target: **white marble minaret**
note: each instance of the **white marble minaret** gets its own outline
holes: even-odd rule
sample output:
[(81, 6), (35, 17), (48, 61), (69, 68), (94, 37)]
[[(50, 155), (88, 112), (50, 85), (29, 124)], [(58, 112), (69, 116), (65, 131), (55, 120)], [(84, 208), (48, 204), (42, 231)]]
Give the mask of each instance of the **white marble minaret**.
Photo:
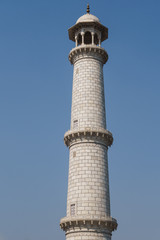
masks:
[(60, 226), (65, 232), (67, 240), (110, 240), (112, 233), (117, 227), (117, 221), (111, 217), (110, 212), (109, 180), (108, 171), (108, 156), (107, 158), (108, 147), (112, 145), (113, 139), (112, 134), (106, 128), (106, 118), (104, 92), (103, 69), (103, 65), (107, 62), (108, 58), (107, 52), (101, 46), (101, 42), (108, 38), (108, 29), (100, 23), (99, 19), (91, 14), (87, 6), (87, 13), (78, 19), (75, 25), (68, 30), (70, 40), (75, 41), (76, 45), (69, 54), (69, 60), (74, 67), (73, 80), (71, 123), (71, 129), (65, 134), (64, 139), (65, 143), (69, 148), (70, 152), (69, 167), (68, 192), (67, 201), (67, 216), (60, 220)]

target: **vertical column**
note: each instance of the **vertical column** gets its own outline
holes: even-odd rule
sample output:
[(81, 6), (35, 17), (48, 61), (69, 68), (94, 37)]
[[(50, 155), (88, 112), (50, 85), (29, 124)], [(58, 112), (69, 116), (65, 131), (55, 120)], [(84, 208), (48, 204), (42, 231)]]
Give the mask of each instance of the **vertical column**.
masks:
[[(85, 216), (91, 218), (96, 218), (94, 217), (100, 218), (110, 216), (110, 205), (109, 186), (108, 171), (108, 167), (107, 146), (102, 145), (97, 143), (87, 143), (84, 137), (82, 142), (78, 142), (70, 147), (70, 152), (69, 175), (68, 187), (67, 210), (67, 217), (76, 216)], [(92, 140), (92, 137), (89, 138)], [(71, 209), (74, 208), (74, 211)]]
[(81, 33), (82, 37), (82, 45), (84, 45), (84, 34), (86, 33), (83, 32)]
[(84, 58), (81, 58), (75, 62), (74, 67), (73, 81), (72, 100), (71, 123), (71, 128), (72, 130), (88, 128), (93, 128), (106, 129), (106, 121), (105, 106), (104, 93), (103, 70), (103, 66), (102, 62), (90, 57), (93, 56), (88, 53), (83, 53)]
[(92, 38), (92, 45), (94, 45), (94, 32), (91, 32)]
[(78, 41), (77, 36), (75, 36), (76, 48), (78, 45)]
[(88, 7), (87, 14), (79, 18), (74, 26), (69, 29), (69, 39), (75, 42), (76, 47), (71, 50), (69, 56), (69, 60), (74, 67), (72, 97), (71, 122), (71, 129), (65, 133), (64, 141), (70, 152), (69, 159), (68, 193), (67, 196), (67, 216), (61, 219), (60, 225), (66, 234), (66, 240), (111, 240), (111, 234), (117, 227), (117, 221), (110, 216), (110, 202), (109, 187), (108, 164), (108, 146), (112, 145), (113, 139), (112, 135), (106, 128), (106, 121), (103, 74), (103, 65), (108, 61), (108, 53), (101, 47), (101, 42), (108, 38), (108, 29), (102, 25), (97, 17), (90, 14)]

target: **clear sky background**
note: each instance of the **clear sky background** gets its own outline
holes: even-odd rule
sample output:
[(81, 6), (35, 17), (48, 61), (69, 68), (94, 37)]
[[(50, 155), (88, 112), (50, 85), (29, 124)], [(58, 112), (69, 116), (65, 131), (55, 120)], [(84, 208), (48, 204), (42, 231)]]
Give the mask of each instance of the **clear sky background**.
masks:
[[(68, 162), (68, 151), (63, 142), (63, 136), (70, 126), (70, 118), (73, 68), (68, 60), (69, 51), (74, 47), (74, 43), (69, 40), (67, 29), (72, 26), (81, 15), (85, 14), (88, 1), (82, 0), (55, 1), (51, 0), (0, 0), (0, 240), (64, 240), (65, 236), (59, 227), (59, 219), (65, 215), (67, 192)], [(109, 60), (104, 67), (104, 74), (107, 120), (108, 129), (114, 134), (114, 144), (109, 150), (109, 164), (111, 203), (112, 216), (118, 220), (119, 226), (117, 231), (113, 235), (113, 240), (159, 239), (160, 195), (160, 98), (160, 0), (113, 1), (103, 0), (90, 0), (91, 13), (100, 18), (102, 24), (109, 28), (109, 39), (102, 44), (109, 54)]]

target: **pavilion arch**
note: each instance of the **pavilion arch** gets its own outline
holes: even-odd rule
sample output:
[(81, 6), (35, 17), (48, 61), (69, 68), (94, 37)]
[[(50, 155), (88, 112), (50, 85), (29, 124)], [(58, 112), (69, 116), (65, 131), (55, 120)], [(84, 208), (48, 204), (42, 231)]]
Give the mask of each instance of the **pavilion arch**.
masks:
[(79, 32), (77, 39), (78, 46), (82, 44), (82, 36)]
[(88, 30), (86, 33), (85, 31), (84, 40), (84, 44), (92, 44), (92, 37), (90, 32)]

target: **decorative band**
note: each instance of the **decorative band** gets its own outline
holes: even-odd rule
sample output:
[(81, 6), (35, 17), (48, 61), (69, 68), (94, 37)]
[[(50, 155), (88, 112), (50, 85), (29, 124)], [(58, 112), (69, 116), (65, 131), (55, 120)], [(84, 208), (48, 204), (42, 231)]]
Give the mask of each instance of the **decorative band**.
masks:
[(97, 228), (102, 230), (105, 231), (105, 230), (108, 231), (112, 232), (112, 231), (116, 230), (118, 225), (116, 219), (109, 217), (105, 219), (87, 219), (89, 218), (83, 219), (84, 218), (80, 219), (81, 218), (69, 219), (65, 218), (61, 219), (60, 226), (64, 231), (68, 231), (69, 229), (78, 228), (85, 228), (85, 227), (92, 230), (93, 229), (97, 229)]
[(113, 138), (112, 133), (107, 130), (101, 131), (103, 130), (78, 130), (76, 131), (68, 131), (64, 136), (64, 142), (66, 146), (70, 147), (73, 143), (77, 143), (85, 141), (92, 142), (98, 142), (102, 143), (107, 146), (107, 147), (112, 145), (113, 141)]
[(78, 60), (82, 58), (91, 57), (91, 58), (95, 58), (99, 60), (104, 64), (106, 63), (108, 59), (108, 55), (106, 51), (102, 48), (98, 46), (87, 45), (83, 45), (83, 46), (76, 47), (71, 50), (69, 54), (69, 62), (70, 60), (71, 64), (73, 64)]

